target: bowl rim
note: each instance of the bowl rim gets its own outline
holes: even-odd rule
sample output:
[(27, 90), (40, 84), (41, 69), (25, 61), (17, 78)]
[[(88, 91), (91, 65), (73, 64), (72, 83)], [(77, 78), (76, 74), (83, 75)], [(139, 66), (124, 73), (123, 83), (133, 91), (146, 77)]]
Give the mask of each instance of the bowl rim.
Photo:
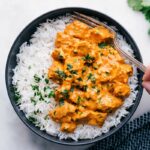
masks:
[[(103, 135), (98, 136), (93, 139), (87, 139), (79, 141), (75, 141), (70, 143), (65, 141), (68, 141), (66, 140), (60, 140), (57, 136), (57, 140), (50, 138), (55, 136), (50, 135), (47, 133), (42, 131), (43, 133), (44, 134), (38, 133), (42, 130), (38, 129), (38, 131), (35, 126), (28, 123), (27, 118), (21, 114), (17, 107), (18, 107), (15, 103), (10, 93), (8, 79), (9, 74), (8, 76), (9, 61), (11, 57), (11, 54), (14, 50), (14, 46), (17, 42), (18, 41), (20, 36), (29, 28), (31, 27), (33, 22), (39, 21), (46, 16), (49, 15), (53, 14), (59, 11), (64, 11), (68, 9), (79, 9), (83, 11), (85, 10), (86, 11), (97, 13), (107, 18), (115, 23), (119, 26), (120, 26), (123, 31), (128, 35), (128, 37), (134, 44), (135, 49), (137, 50), (139, 54), (139, 58), (141, 62), (143, 62), (142, 59), (139, 49), (136, 43), (126, 29), (116, 21), (114, 19), (107, 15), (96, 10), (91, 9), (82, 7), (66, 7), (62, 8), (59, 8), (45, 13), (41, 15), (33, 20), (26, 26), (24, 28), (17, 37), (14, 42), (9, 52), (7, 59), (5, 71), (5, 81), (8, 95), (11, 103), (15, 111), (19, 117), (28, 128), (37, 135), (47, 140), (58, 144), (72, 146), (77, 146), (93, 144), (96, 142), (100, 141), (110, 136), (111, 136), (125, 125), (133, 115), (136, 110), (138, 106), (142, 96), (143, 90), (142, 86), (140, 85), (137, 97), (139, 97), (133, 102), (135, 103), (131, 106), (133, 107), (131, 111), (126, 115), (122, 122), (117, 125), (114, 129), (109, 131)], [(140, 80), (141, 82), (141, 78), (140, 76)], [(41, 24), (40, 21), (39, 24)], [(140, 74), (142, 74), (141, 71)]]

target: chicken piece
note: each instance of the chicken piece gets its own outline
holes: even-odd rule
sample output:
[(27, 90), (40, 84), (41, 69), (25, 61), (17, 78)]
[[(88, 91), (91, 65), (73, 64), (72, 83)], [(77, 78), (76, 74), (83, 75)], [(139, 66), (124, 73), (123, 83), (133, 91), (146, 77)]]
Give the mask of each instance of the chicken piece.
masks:
[(131, 65), (125, 64), (119, 64), (118, 69), (119, 67), (118, 73), (115, 78), (114, 81), (122, 82), (123, 83), (127, 83), (130, 75), (131, 77), (133, 73), (133, 69)]
[(125, 83), (127, 84), (129, 77), (127, 74), (123, 73), (122, 74), (118, 73), (119, 75), (116, 76), (114, 80), (115, 81)]
[(60, 62), (64, 61), (65, 57), (66, 59), (66, 54), (64, 52), (62, 48), (56, 48), (52, 53), (52, 57), (56, 60), (60, 61)]
[(106, 28), (102, 26), (97, 26), (97, 27), (90, 29), (87, 36), (88, 41), (90, 41), (92, 43), (96, 43), (97, 44), (102, 42), (108, 39), (110, 39), (114, 38), (114, 35)]
[(80, 104), (90, 110), (94, 110), (93, 111), (97, 110), (97, 103), (95, 101), (89, 100), (85, 100), (83, 104)]
[(111, 112), (115, 110), (120, 107), (123, 103), (123, 101), (119, 98), (116, 97), (109, 93), (106, 93), (106, 92), (101, 96), (102, 97), (98, 99), (97, 104), (98, 109), (102, 111), (103, 112)]
[(74, 21), (68, 25), (66, 27), (64, 31), (64, 33), (69, 35), (80, 39), (84, 39), (89, 29), (90, 29), (89, 26), (79, 21), (76, 20)]
[(127, 64), (120, 64), (120, 74), (128, 74), (128, 76), (132, 76), (133, 72), (133, 69), (131, 65)]
[(99, 75), (97, 74), (97, 70), (94, 70), (92, 66), (83, 66), (81, 70), (80, 69), (81, 73), (80, 71), (80, 76), (74, 80), (74, 84), (80, 87), (81, 90), (86, 92), (88, 90), (90, 92), (91, 92), (90, 89), (92, 90), (94, 89), (91, 89), (92, 86), (97, 84), (97, 82), (99, 79)]
[(113, 89), (114, 91), (113, 87), (113, 83), (111, 82), (107, 82), (105, 83), (106, 82), (102, 83), (101, 88), (102, 93), (106, 92), (107, 93), (108, 92), (113, 93)]
[(69, 99), (69, 94), (71, 87), (71, 83), (69, 82), (64, 81), (62, 85), (58, 87), (55, 91), (55, 98), (56, 100), (67, 99), (65, 100)]
[(107, 52), (108, 50), (109, 54), (108, 56), (109, 60), (114, 61), (116, 61), (120, 63), (124, 63), (124, 58), (120, 55), (118, 51), (111, 47), (108, 47)]
[(73, 75), (73, 74), (77, 74), (78, 73), (74, 71), (82, 72), (81, 71), (84, 65), (84, 61), (82, 57), (78, 56), (74, 56), (76, 57), (68, 57), (65, 61), (64, 68), (66, 71), (67, 72), (68, 72)]
[(74, 122), (67, 123), (65, 122), (61, 124), (61, 126), (60, 130), (66, 132), (70, 133), (74, 131), (76, 128), (77, 124)]
[(73, 113), (66, 116), (61, 119), (61, 122), (79, 122), (77, 123), (81, 122), (80, 123), (84, 121), (85, 121), (85, 120), (88, 116), (90, 112), (90, 111), (85, 109), (84, 107), (80, 106), (79, 106), (76, 111), (76, 113)]
[(89, 55), (93, 58), (95, 58), (97, 56), (98, 52), (98, 47), (89, 43), (88, 41), (80, 41), (78, 42), (74, 45), (75, 47), (74, 51), (73, 49), (74, 54), (78, 55), (79, 56), (84, 56)]
[(79, 40), (79, 39), (72, 37), (71, 36), (66, 34), (62, 32), (58, 32), (56, 37), (55, 44), (56, 47), (59, 48), (61, 47), (62, 48), (66, 51), (63, 51), (68, 53), (70, 51), (71, 52), (74, 48), (74, 44), (80, 41)]
[(119, 69), (118, 64), (111, 64), (111, 61), (110, 63), (106, 62), (108, 63), (104, 63), (103, 65), (99, 66), (99, 69), (98, 67), (97, 72), (99, 76), (97, 82), (104, 82), (111, 81), (117, 76), (118, 72)]
[(73, 105), (65, 101), (63, 105), (62, 103), (62, 106), (58, 107), (52, 111), (51, 110), (49, 114), (52, 119), (58, 122), (60, 122), (60, 119), (66, 116), (67, 115), (71, 114), (69, 113), (74, 113), (76, 110), (77, 109), (76, 106)]
[(130, 92), (130, 88), (129, 85), (121, 83), (122, 82), (115, 82), (113, 85), (113, 90), (114, 88), (113, 93), (116, 97), (117, 96), (121, 97), (125, 97), (129, 96)]
[(50, 79), (54, 79), (53, 80), (58, 82), (59, 84), (59, 80), (60, 81), (64, 80), (67, 76), (64, 71), (64, 67), (60, 62), (56, 61), (55, 60), (50, 68), (49, 68), (48, 72), (48, 76)]
[[(106, 63), (104, 61), (110, 62), (111, 59), (111, 63), (120, 62), (120, 63), (124, 63), (124, 58), (122, 57), (121, 56), (118, 52), (117, 50), (116, 50), (112, 47), (106, 44), (107, 45), (102, 47), (104, 48), (99, 48), (99, 53), (101, 57), (100, 58), (102, 59), (102, 63)], [(103, 42), (102, 44), (104, 44)]]
[(85, 102), (85, 92), (82, 91), (77, 89), (73, 89), (75, 90), (72, 92), (70, 92), (70, 96), (69, 99), (73, 102), (79, 105), (79, 104), (83, 103), (84, 100)]
[(107, 115), (107, 113), (103, 113), (99, 112), (91, 111), (88, 117), (88, 124), (91, 125), (96, 125), (101, 127), (106, 119)]
[(74, 117), (74, 113), (73, 115), (72, 113), (60, 119), (60, 122), (63, 123), (67, 122), (68, 123), (75, 121)]
[(75, 115), (74, 113), (73, 120), (79, 123), (86, 123), (87, 122), (87, 118), (90, 112), (90, 111), (84, 109), (84, 111), (78, 111)]

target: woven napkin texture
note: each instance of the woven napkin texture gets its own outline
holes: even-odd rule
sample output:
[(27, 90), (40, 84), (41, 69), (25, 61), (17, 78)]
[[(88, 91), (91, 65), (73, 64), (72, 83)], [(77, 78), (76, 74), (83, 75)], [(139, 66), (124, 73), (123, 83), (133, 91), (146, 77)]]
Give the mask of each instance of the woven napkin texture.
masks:
[(128, 123), (117, 132), (108, 138), (105, 139), (99, 142), (91, 148), (88, 150), (150, 150), (150, 112), (147, 113), (140, 117), (135, 119), (136, 120), (131, 121)]

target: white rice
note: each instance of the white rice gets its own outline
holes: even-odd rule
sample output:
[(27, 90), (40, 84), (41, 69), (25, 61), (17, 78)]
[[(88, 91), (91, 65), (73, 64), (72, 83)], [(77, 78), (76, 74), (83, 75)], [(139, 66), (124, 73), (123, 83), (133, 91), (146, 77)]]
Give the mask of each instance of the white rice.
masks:
[[(117, 109), (115, 113), (108, 116), (102, 128), (88, 125), (78, 125), (74, 133), (68, 134), (60, 131), (60, 125), (49, 118), (50, 117), (45, 118), (50, 110), (55, 109), (56, 105), (54, 98), (47, 98), (43, 101), (38, 100), (39, 97), (35, 97), (36, 103), (38, 104), (34, 105), (30, 98), (35, 96), (31, 86), (35, 84), (34, 77), (32, 77), (36, 74), (42, 79), (39, 84), (39, 87), (42, 94), (45, 94), (43, 88), (46, 84), (42, 76), (46, 77), (47, 75), (48, 69), (52, 63), (52, 60), (50, 56), (51, 53), (54, 48), (54, 43), (56, 35), (58, 31), (63, 31), (67, 23), (71, 22), (71, 18), (68, 16), (63, 16), (55, 20), (47, 20), (47, 22), (43, 23), (38, 27), (36, 32), (32, 35), (32, 39), (30, 40), (30, 44), (25, 43), (24, 42), (20, 48), (20, 52), (17, 56), (17, 60), (18, 64), (14, 69), (13, 84), (17, 87), (17, 91), (20, 93), (21, 97), (19, 105), (20, 109), (24, 112), (27, 118), (32, 117), (36, 118), (35, 124), (40, 127), (41, 130), (45, 130), (49, 135), (57, 136), (61, 139), (65, 139), (70, 138), (74, 140), (83, 139), (91, 139), (109, 131), (111, 127), (116, 126), (120, 123), (122, 117), (125, 117), (128, 113), (127, 109), (133, 104), (136, 97), (137, 92), (135, 89), (138, 83), (137, 76), (137, 71), (136, 66), (132, 65), (134, 70), (133, 72), (133, 76), (129, 79), (129, 83), (131, 88), (131, 93), (129, 97), (125, 100), (123, 105), (118, 109)], [(130, 47), (126, 42), (121, 35), (118, 35), (118, 41), (121, 48), (125, 51), (132, 55), (132, 51)], [(50, 90), (57, 86), (56, 84), (50, 81), (49, 85), (51, 89)], [(34, 113), (37, 112), (39, 113)]]

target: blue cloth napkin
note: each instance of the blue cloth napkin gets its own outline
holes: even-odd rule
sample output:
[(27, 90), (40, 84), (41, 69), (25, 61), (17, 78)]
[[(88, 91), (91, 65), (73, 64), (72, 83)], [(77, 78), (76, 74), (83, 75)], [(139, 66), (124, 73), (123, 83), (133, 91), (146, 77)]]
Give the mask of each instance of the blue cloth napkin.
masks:
[(105, 139), (97, 143), (96, 145), (89, 149), (90, 150), (150, 150), (150, 112), (149, 112), (138, 118), (130, 122), (123, 127), (117, 132), (108, 138)]

